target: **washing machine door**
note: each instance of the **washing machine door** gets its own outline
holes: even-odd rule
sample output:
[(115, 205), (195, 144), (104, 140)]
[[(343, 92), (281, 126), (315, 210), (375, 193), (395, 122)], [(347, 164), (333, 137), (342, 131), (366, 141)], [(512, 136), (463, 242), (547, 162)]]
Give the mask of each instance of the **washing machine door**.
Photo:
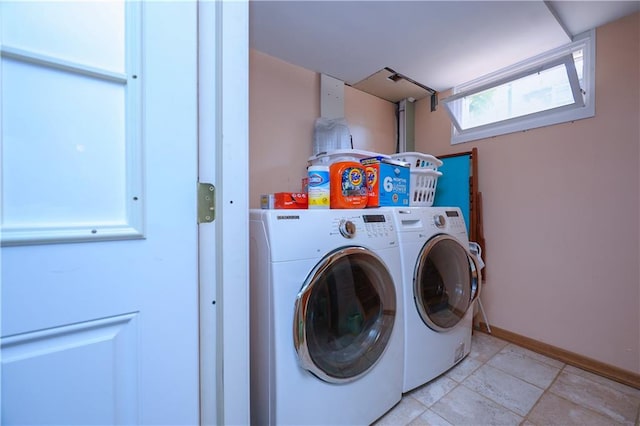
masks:
[(362, 247), (345, 247), (328, 254), (313, 270), (305, 281), (295, 301), (294, 332), (294, 343), (300, 365), (321, 379), (333, 383), (352, 381), (365, 374), (377, 363), (388, 345), (396, 315), (396, 293), (392, 277), (382, 260), (374, 253)]
[(442, 234), (434, 237), (427, 242), (423, 248), (418, 259), (414, 275), (414, 297), (417, 310), (424, 323), (433, 330), (441, 332), (455, 327), (463, 318), (477, 296), (479, 289), (478, 285), (479, 281), (478, 270), (475, 259), (468, 249), (452, 236)]

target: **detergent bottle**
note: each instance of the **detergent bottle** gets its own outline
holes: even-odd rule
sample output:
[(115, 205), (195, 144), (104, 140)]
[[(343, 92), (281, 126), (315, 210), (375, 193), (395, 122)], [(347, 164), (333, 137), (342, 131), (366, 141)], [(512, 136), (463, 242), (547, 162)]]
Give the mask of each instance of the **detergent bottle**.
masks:
[(330, 164), (330, 207), (333, 209), (352, 209), (365, 208), (368, 200), (368, 193), (364, 166), (358, 162), (354, 161), (341, 161)]

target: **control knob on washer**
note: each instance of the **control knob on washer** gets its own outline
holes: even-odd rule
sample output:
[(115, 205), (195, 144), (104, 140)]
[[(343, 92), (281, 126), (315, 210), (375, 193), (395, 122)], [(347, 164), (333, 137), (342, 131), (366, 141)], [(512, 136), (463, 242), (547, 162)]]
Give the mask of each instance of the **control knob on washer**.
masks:
[(435, 215), (434, 218), (434, 224), (439, 228), (443, 228), (445, 225), (445, 217), (442, 215)]
[(339, 230), (342, 236), (346, 238), (353, 238), (355, 235), (356, 231), (356, 227), (354, 223), (352, 221), (343, 219), (340, 223), (339, 228)]

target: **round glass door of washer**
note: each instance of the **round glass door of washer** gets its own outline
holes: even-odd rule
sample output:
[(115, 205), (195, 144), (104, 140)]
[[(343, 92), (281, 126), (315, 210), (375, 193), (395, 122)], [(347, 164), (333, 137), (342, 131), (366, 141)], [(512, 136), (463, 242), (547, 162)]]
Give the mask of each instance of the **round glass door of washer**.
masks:
[(293, 330), (295, 347), (300, 365), (324, 381), (338, 383), (354, 380), (365, 374), (377, 363), (387, 346), (392, 332), (396, 314), (396, 294), (393, 280), (387, 268), (378, 255), (362, 247), (350, 246), (331, 252), (320, 261), (308, 276), (296, 298)]

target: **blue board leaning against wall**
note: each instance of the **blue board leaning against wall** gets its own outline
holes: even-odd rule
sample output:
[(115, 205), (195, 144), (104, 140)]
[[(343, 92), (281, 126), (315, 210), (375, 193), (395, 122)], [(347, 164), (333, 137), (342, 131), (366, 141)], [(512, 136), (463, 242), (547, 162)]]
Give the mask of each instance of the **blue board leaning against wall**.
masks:
[(439, 158), (444, 164), (437, 169), (444, 174), (438, 178), (433, 206), (460, 207), (466, 224), (468, 234), (470, 234), (470, 227), (471, 223), (470, 212), (470, 207), (471, 203), (470, 196), (470, 166), (471, 154), (464, 154), (448, 157), (441, 157)]

